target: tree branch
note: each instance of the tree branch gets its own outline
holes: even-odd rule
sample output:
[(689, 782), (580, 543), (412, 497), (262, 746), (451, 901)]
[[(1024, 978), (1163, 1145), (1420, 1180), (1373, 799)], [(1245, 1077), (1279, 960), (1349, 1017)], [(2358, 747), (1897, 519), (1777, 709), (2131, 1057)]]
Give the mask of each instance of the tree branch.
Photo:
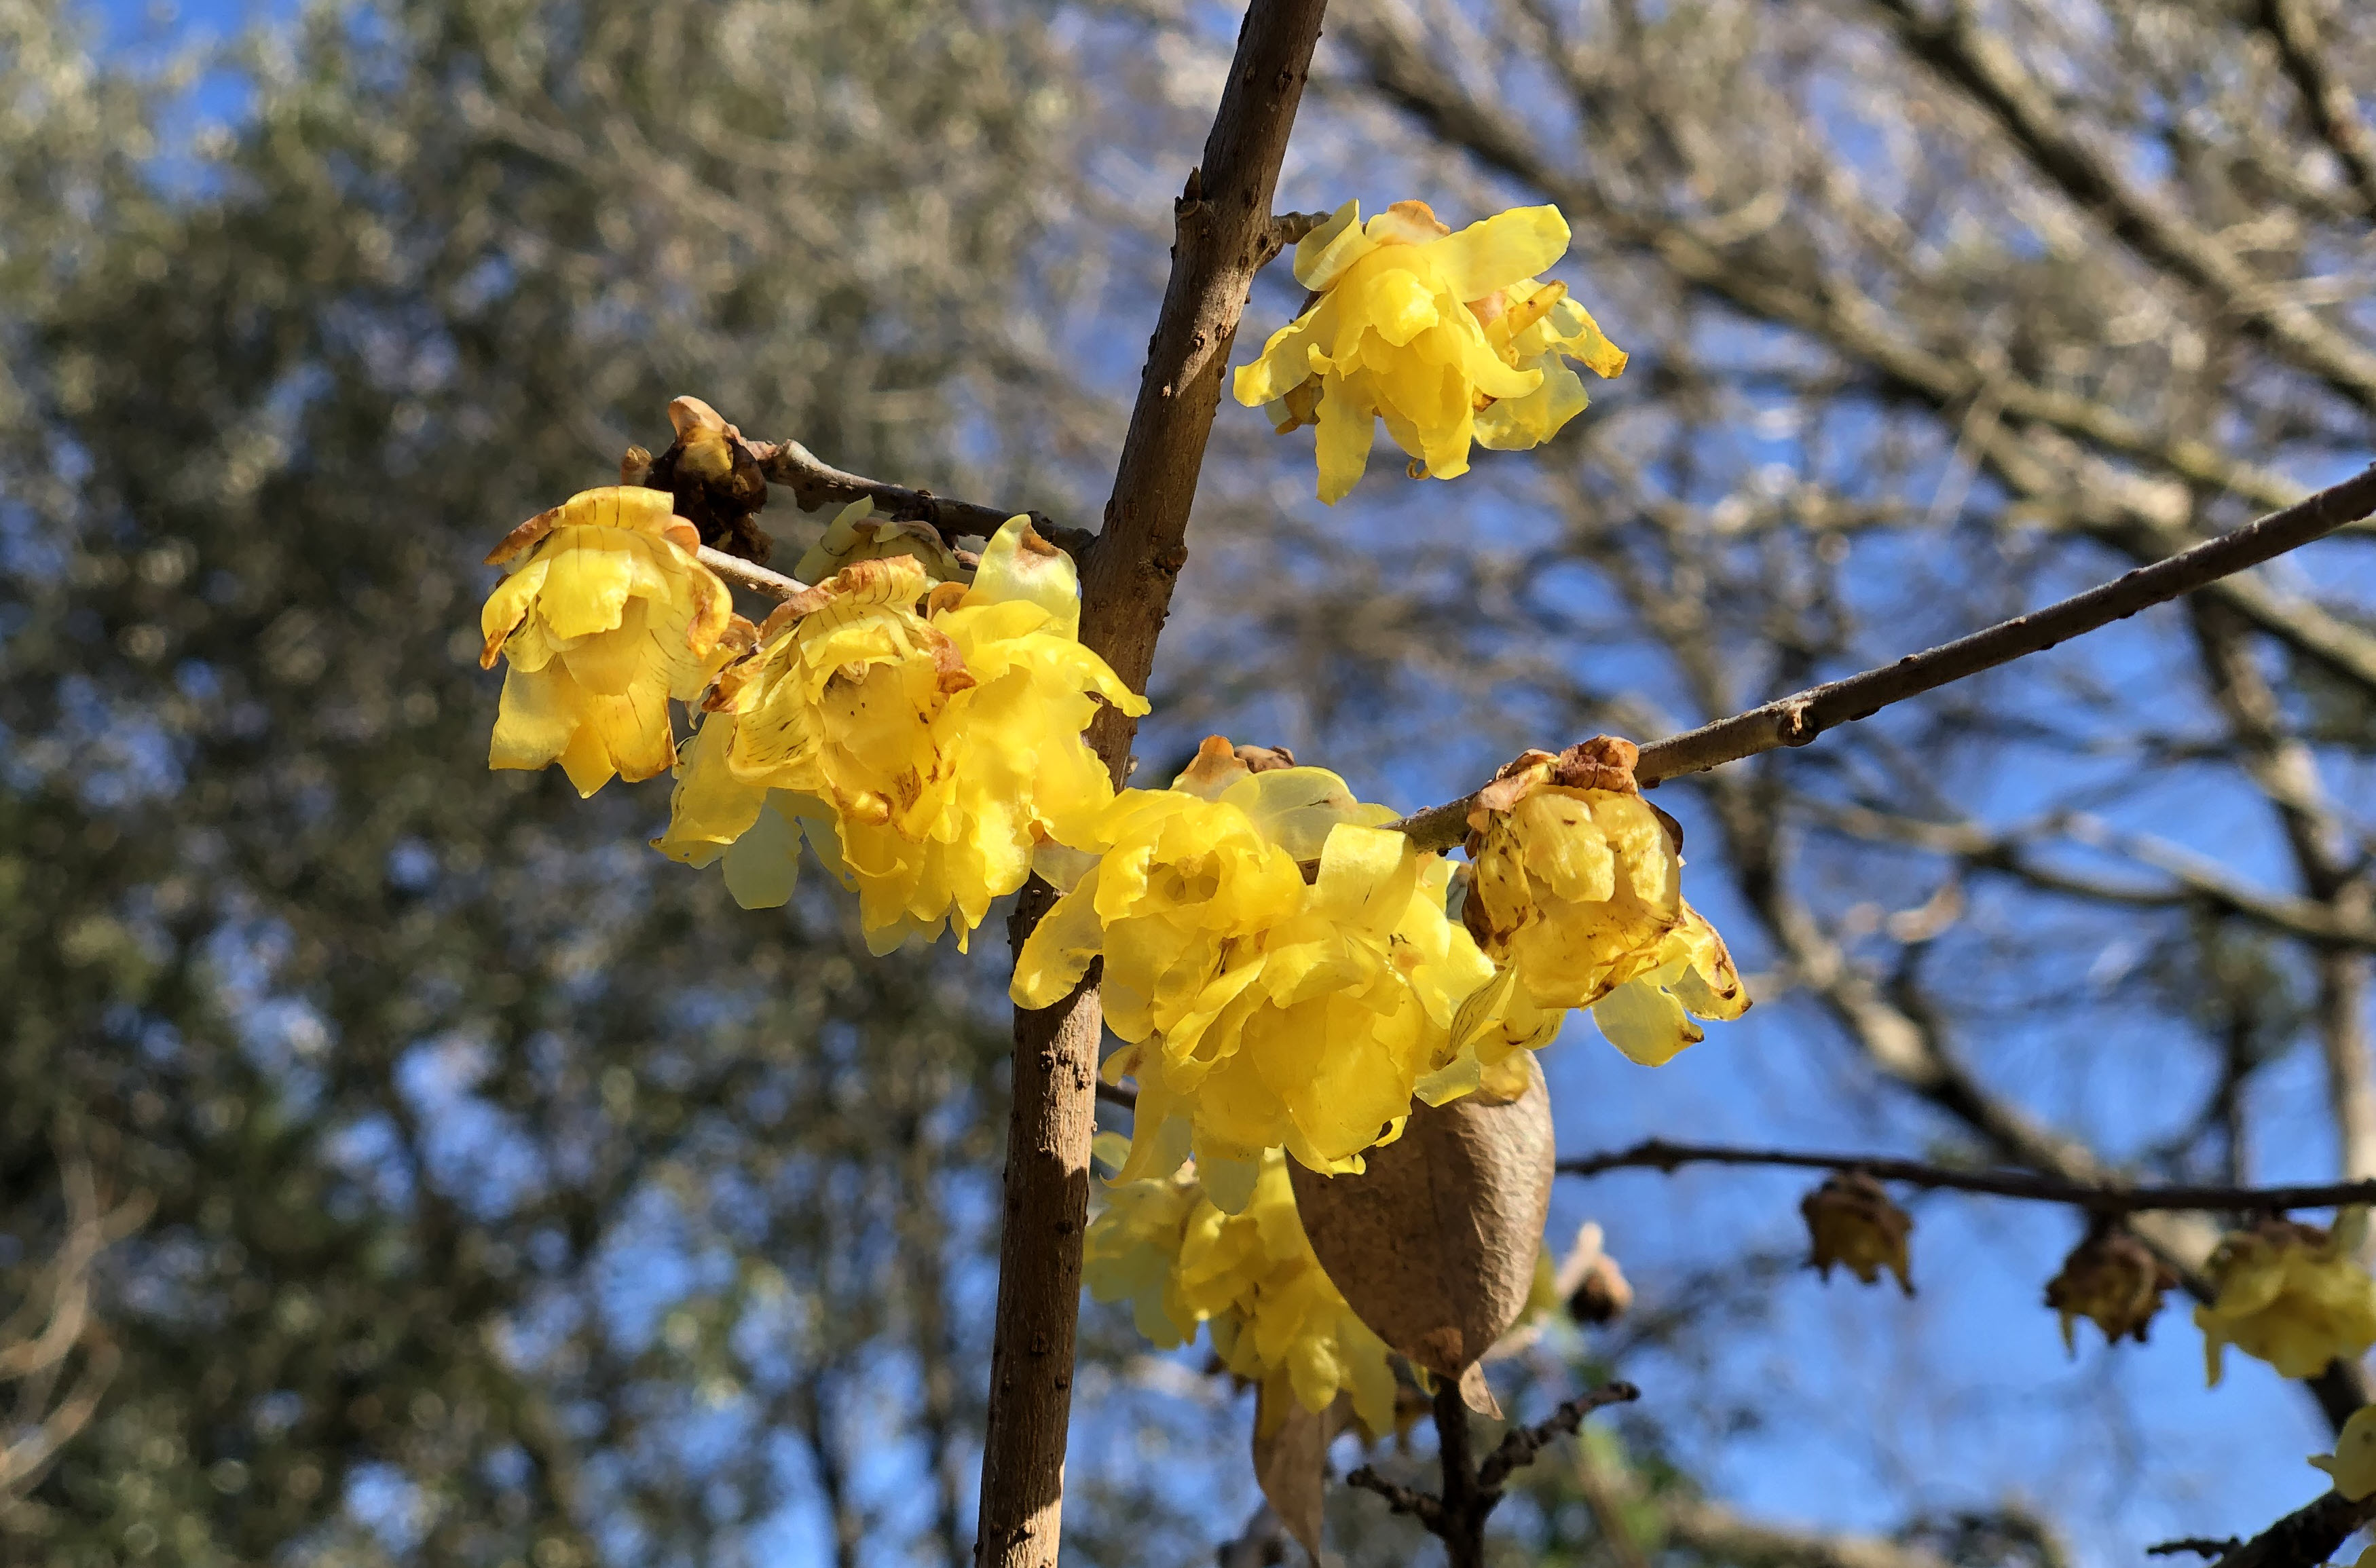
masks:
[[(1134, 692), (1145, 692), (1176, 577), (1185, 560), (1184, 534), (1234, 336), (1255, 272), (1278, 252), (1293, 224), (1272, 218), (1271, 198), (1324, 18), (1325, 0), (1252, 0), (1204, 154), (1176, 205), (1173, 263), (1099, 538), (1082, 556), (1082, 638)], [(1094, 969), (1068, 999), (1044, 1011), (1016, 1010), (1008, 1147), (976, 1558), (979, 1568), (1053, 1568), (1058, 1551), (1101, 1018)], [(1127, 778), (1135, 721), (1111, 707), (1102, 708), (1088, 735), (1117, 784)], [(1018, 948), (1054, 899), (1053, 890), (1036, 878), (1017, 902), (1009, 939)]]
[(2300, 94), (2311, 123), (2337, 156), (2369, 211), (2376, 213), (2376, 142), (2359, 115), (2350, 86), (2331, 75), (2321, 54), (2315, 21), (2302, 0), (2260, 0), (2257, 20), (2277, 43), (2280, 62)]
[(2337, 1183), (2263, 1187), (2194, 1185), (2132, 1187), (2073, 1182), (2027, 1171), (1957, 1170), (1895, 1157), (1824, 1154), (1676, 1143), (1654, 1137), (1623, 1150), (1563, 1159), (1557, 1166), (1560, 1174), (1585, 1177), (1622, 1169), (1649, 1169), (1669, 1173), (1684, 1165), (1705, 1164), (1853, 1171), (1924, 1189), (1957, 1190), (2010, 1198), (2066, 1204), (2102, 1213), (2137, 1213), (2154, 1211), (2270, 1212), (2376, 1203), (2376, 1179)]
[[(790, 439), (780, 442), (745, 442), (766, 479), (792, 490), (797, 504), (807, 512), (864, 499), (873, 501), (878, 512), (894, 521), (922, 521), (950, 539), (964, 536), (989, 537), (1019, 511), (936, 495), (930, 491), (871, 479), (836, 469), (814, 456), (801, 442)], [(1020, 511), (1043, 536), (1072, 548), (1064, 534), (1086, 540), (1080, 530), (1063, 529), (1038, 510)]]
[[(1883, 666), (1794, 694), (1709, 725), (1644, 746), (1635, 771), (1644, 787), (1775, 749), (1807, 744), (1829, 728), (1869, 717), (1881, 708), (2072, 638), (2274, 558), (2376, 511), (2376, 466), (2354, 477), (2229, 532), (2063, 600)], [(1412, 814), (1395, 825), (1425, 849), (1444, 849), (1462, 842), (1474, 794)]]
[(2219, 1558), (2212, 1568), (2318, 1568), (2361, 1526), (2376, 1516), (2376, 1493), (2357, 1503), (2331, 1491)]
[(1439, 1440), (1440, 1495), (1432, 1495), (1386, 1479), (1366, 1465), (1348, 1474), (1348, 1483), (1384, 1497), (1392, 1512), (1411, 1516), (1443, 1542), (1450, 1568), (1482, 1568), (1485, 1524), (1504, 1495), (1503, 1489), (1511, 1474), (1533, 1463), (1541, 1451), (1559, 1437), (1574, 1435), (1589, 1412), (1639, 1398), (1639, 1390), (1628, 1383), (1612, 1383), (1562, 1403), (1551, 1416), (1533, 1425), (1513, 1427), (1480, 1465), (1473, 1463), (1467, 1408), (1454, 1380), (1441, 1379), (1435, 1393), (1432, 1411)]
[(807, 590), (808, 586), (796, 579), (705, 544), (697, 552), (701, 564), (730, 583), (784, 600)]

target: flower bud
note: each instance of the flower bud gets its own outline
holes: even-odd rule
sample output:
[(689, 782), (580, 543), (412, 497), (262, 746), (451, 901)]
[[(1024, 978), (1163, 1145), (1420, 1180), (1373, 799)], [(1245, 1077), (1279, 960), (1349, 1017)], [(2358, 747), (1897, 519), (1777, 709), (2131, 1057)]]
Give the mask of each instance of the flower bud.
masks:
[(1875, 1283), (1883, 1266), (1895, 1276), (1906, 1296), (1915, 1294), (1910, 1280), (1908, 1241), (1914, 1219), (1893, 1203), (1879, 1182), (1859, 1172), (1842, 1171), (1835, 1173), (1801, 1201), (1800, 1207), (1811, 1235), (1811, 1264), (1826, 1281), (1835, 1264), (1846, 1266), (1864, 1284)]

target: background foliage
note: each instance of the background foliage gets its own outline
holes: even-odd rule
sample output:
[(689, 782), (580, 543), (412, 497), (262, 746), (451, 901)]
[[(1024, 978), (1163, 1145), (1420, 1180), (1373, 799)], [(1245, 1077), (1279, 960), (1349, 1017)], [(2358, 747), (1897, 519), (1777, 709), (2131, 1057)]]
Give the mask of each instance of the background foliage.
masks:
[[(999, 953), (867, 960), (829, 888), (763, 919), (642, 849), (663, 798), (479, 770), (494, 692), (469, 629), (489, 540), (609, 469), (680, 391), (847, 467), (1094, 522), (1167, 244), (1168, 206), (1208, 119), (1234, 18), (1201, 9), (836, 0), (655, 9), (593, 0), (404, 0), (278, 14), (211, 53), (54, 0), (0, 2), (0, 1306), (33, 1293), (68, 1221), (60, 1151), (155, 1212), (105, 1260), (83, 1368), (120, 1357), (95, 1417), (0, 1521), (0, 1560), (76, 1563), (963, 1562), (968, 1550), (1001, 1110)], [(1208, 728), (1289, 745), (1404, 806), (1449, 796), (1523, 744), (1673, 729), (1953, 634), (2234, 522), (2364, 461), (2376, 380), (2368, 250), (2376, 180), (2348, 129), (2376, 82), (2376, 42), (2310, 0), (2136, 5), (1339, 0), (1280, 198), (1300, 208), (1426, 195), (1456, 224), (1513, 201), (1557, 200), (1579, 233), (1567, 276), (1635, 362), (1558, 443), (1439, 488), (1376, 470), (1335, 513), (1311, 504), (1309, 451), (1225, 409), (1144, 761), (1156, 776)], [(2215, 1180), (2376, 1174), (2365, 928), (2375, 641), (2364, 534), (1797, 753), (1660, 791), (1762, 1005), (1664, 1071), (1631, 1069), (1578, 1026), (1549, 1060), (1567, 1148), (1665, 1131)], [(1800, 1276), (1788, 1177), (1614, 1177), (1561, 1193), (1558, 1224), (1598, 1216), (1643, 1292), (1635, 1317), (1591, 1338), (1553, 1335), (1516, 1369), (1522, 1410), (1613, 1368), (1648, 1393), (1621, 1428), (1545, 1465), (1498, 1523), (1523, 1561), (1788, 1562), (1876, 1568), (2118, 1558), (2163, 1535), (2247, 1533), (2319, 1489), (2299, 1459), (2358, 1388), (2289, 1389), (2256, 1365), (2206, 1395), (2188, 1327), (2067, 1365), (2036, 1295), (2076, 1226), (1955, 1198), (1919, 1204), (1914, 1305)], [(1085, 1563), (1206, 1561), (1251, 1513), (1243, 1399), (1091, 1313), (1068, 1539)], [(1348, 1559), (1399, 1562), (1418, 1548), (1364, 1496), (1331, 1513)], [(1283, 273), (1258, 288), (1250, 332), (1295, 308)], [(2211, 1234), (2197, 1219), (2155, 1235), (2191, 1265)]]

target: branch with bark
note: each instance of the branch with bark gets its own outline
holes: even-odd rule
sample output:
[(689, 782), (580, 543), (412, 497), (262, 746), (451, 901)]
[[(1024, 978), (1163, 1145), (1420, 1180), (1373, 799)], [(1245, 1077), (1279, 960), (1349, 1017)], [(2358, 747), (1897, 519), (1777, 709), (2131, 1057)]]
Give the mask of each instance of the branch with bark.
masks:
[[(2376, 467), (2235, 530), (2068, 599), (1886, 665), (1805, 690), (1642, 748), (1634, 775), (1644, 787), (1779, 748), (1806, 745), (1829, 728), (1870, 717), (1886, 707), (2044, 649), (2275, 558), (2376, 512)], [(1443, 849), (1461, 842), (1479, 796), (1428, 808), (1393, 824), (1424, 849)]]
[(1451, 1568), (1480, 1568), (1486, 1523), (1503, 1497), (1510, 1476), (1533, 1462), (1558, 1437), (1574, 1435), (1585, 1418), (1597, 1409), (1638, 1399), (1640, 1391), (1631, 1384), (1615, 1382), (1562, 1403), (1550, 1418), (1531, 1425), (1513, 1427), (1481, 1463), (1474, 1461), (1468, 1410), (1457, 1388), (1449, 1379), (1440, 1381), (1432, 1409), (1437, 1434), (1441, 1492), (1432, 1494), (1390, 1479), (1365, 1465), (1348, 1474), (1347, 1483), (1383, 1497), (1393, 1513), (1410, 1516), (1443, 1541)]
[[(1325, 0), (1257, 0), (1248, 8), (1204, 155), (1175, 204), (1172, 265), (1099, 538), (1083, 561), (1081, 639), (1135, 692), (1145, 692), (1177, 576), (1186, 559), (1185, 530), (1237, 327), (1256, 272), (1278, 254), (1290, 227), (1272, 216), (1272, 196), (1322, 25)], [(1087, 1201), (1100, 1015), (1094, 966), (1070, 997), (1043, 1011), (1017, 1009), (995, 1314), (976, 1556), (980, 1568), (1053, 1568), (1057, 1555)], [(1090, 728), (1090, 741), (1118, 785), (1128, 776), (1135, 720), (1109, 707)], [(1017, 950), (1054, 900), (1053, 889), (1035, 878), (1018, 899), (1008, 933)]]
[(1588, 1177), (1617, 1170), (1642, 1169), (1669, 1173), (1689, 1165), (1782, 1168), (1853, 1172), (1927, 1190), (1953, 1190), (2015, 1199), (2061, 1204), (2106, 1214), (2181, 1211), (2263, 1213), (2376, 1203), (2376, 1180), (2264, 1187), (2204, 1184), (2135, 1186), (2075, 1182), (2029, 1171), (1961, 1170), (1903, 1158), (1854, 1154), (1828, 1154), (1680, 1143), (1654, 1137), (1622, 1150), (1563, 1159), (1556, 1167), (1562, 1175)]

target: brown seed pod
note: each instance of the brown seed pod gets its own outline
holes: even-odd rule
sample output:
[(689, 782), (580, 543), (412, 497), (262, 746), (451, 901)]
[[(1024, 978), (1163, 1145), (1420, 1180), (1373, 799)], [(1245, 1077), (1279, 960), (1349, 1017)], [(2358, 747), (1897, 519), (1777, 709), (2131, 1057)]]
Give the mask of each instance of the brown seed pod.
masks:
[(1846, 1265), (1863, 1284), (1876, 1283), (1883, 1266), (1895, 1275), (1906, 1295), (1915, 1294), (1910, 1277), (1908, 1241), (1913, 1225), (1912, 1218), (1894, 1204), (1879, 1182), (1860, 1172), (1838, 1171), (1803, 1199), (1800, 1207), (1811, 1235), (1811, 1264), (1826, 1281), (1834, 1264)]
[(2161, 1308), (2164, 1293), (2177, 1285), (2177, 1276), (2135, 1236), (2121, 1227), (2098, 1223), (2064, 1260), (2060, 1272), (2046, 1287), (2045, 1303), (2057, 1312), (2066, 1349), (2075, 1355), (2074, 1325), (2080, 1316), (2095, 1321), (2109, 1344), (2129, 1336), (2145, 1343), (2149, 1323)]
[(1435, 1376), (1458, 1380), (1516, 1320), (1528, 1301), (1556, 1163), (1548, 1097), (1539, 1065), (1527, 1053), (1527, 1087), (1515, 1099), (1496, 1099), (1479, 1092), (1438, 1108), (1416, 1105), (1397, 1142), (1368, 1151), (1363, 1174), (1329, 1178), (1290, 1162), (1290, 1176), (1301, 1220), (1315, 1254), (1357, 1316), (1390, 1346)]

